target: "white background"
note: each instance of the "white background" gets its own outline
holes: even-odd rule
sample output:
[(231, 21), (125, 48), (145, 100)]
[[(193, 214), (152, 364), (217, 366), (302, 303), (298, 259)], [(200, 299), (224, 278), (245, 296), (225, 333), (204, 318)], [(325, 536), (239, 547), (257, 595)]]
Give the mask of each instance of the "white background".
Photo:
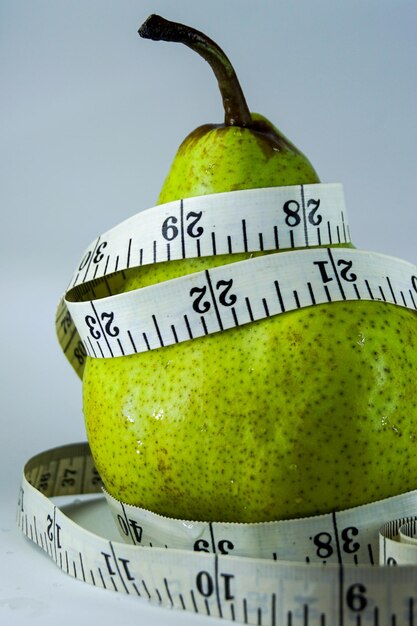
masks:
[(153, 205), (176, 148), (184, 136), (201, 123), (222, 121), (221, 103), (214, 78), (205, 62), (184, 46), (140, 40), (136, 30), (151, 12), (196, 26), (218, 41), (233, 61), (251, 109), (265, 114), (310, 157), (323, 182), (343, 182), (355, 245), (416, 261), (417, 103), (417, 3), (413, 0), (279, 0), (176, 0), (70, 0), (0, 0), (0, 177), (2, 297), (1, 310), (1, 397), (0, 622), (5, 625), (89, 623), (94, 619), (103, 626), (119, 621), (127, 626), (151, 621), (156, 625), (217, 623), (204, 618), (153, 607), (141, 601), (95, 589), (69, 578), (20, 535), (14, 521), (18, 487), (24, 460), (43, 449), (85, 439), (81, 402), (81, 386), (60, 352), (54, 333), (54, 309), (84, 248), (99, 234), (133, 213)]

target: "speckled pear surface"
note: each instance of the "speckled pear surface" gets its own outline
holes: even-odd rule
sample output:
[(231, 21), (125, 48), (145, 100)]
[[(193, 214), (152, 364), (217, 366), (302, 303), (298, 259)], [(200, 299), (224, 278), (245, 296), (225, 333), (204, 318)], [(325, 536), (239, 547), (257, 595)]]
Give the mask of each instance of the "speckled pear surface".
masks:
[(250, 129), (235, 126), (229, 127), (222, 125), (205, 125), (192, 132), (182, 143), (172, 164), (171, 169), (159, 197), (160, 203), (183, 197), (197, 196), (224, 191), (305, 183), (318, 183), (318, 177), (310, 162), (306, 158), (280, 131), (261, 115), (252, 113), (253, 125)]
[[(197, 520), (250, 522), (292, 518), (346, 508), (417, 488), (417, 398), (415, 376), (417, 369), (417, 318), (413, 312), (384, 303), (355, 301), (310, 307), (195, 340), (141, 354), (111, 359), (87, 359), (83, 382), (83, 402), (88, 438), (98, 470), (109, 493), (120, 500), (169, 516)], [(237, 189), (318, 182), (317, 175), (308, 160), (264, 119), (255, 115), (254, 128), (204, 126), (188, 136), (178, 151), (159, 198), (158, 202)], [(178, 261), (129, 270), (124, 290), (137, 288), (246, 257), (239, 255)]]
[(89, 440), (107, 489), (116, 497), (166, 515), (196, 520), (255, 521), (289, 518), (349, 507), (401, 492), (416, 486), (416, 406), (415, 373), (417, 364), (416, 319), (412, 313), (383, 304), (361, 302), (318, 306), (164, 349), (114, 360), (90, 360), (86, 372), (84, 395)]

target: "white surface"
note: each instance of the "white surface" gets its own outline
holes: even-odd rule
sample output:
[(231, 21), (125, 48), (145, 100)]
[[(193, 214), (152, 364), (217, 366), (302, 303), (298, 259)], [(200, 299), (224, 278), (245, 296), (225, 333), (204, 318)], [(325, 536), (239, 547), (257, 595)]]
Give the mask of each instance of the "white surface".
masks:
[[(69, 368), (56, 343), (53, 322), (55, 306), (83, 249), (96, 235), (138, 210), (152, 205), (172, 157), (181, 139), (199, 123), (222, 121), (222, 111), (215, 83), (206, 64), (185, 47), (141, 40), (136, 33), (139, 24), (153, 11), (205, 30), (221, 44), (234, 62), (251, 109), (266, 114), (312, 159), (323, 181), (344, 183), (353, 238), (358, 246), (416, 261), (417, 97), (417, 4), (413, 1), (355, 0), (342, 4), (332, 0), (264, 1), (244, 0), (172, 1), (47, 0), (2, 0), (0, 7), (0, 133), (2, 305), (0, 325), (2, 354), (1, 417), (0, 623), (8, 626), (97, 623), (106, 626), (118, 620), (124, 624), (214, 624), (218, 621), (153, 607), (142, 601), (93, 588), (69, 578), (19, 534), (13, 520), (23, 461), (42, 449), (84, 439), (80, 384)], [(402, 194), (390, 190), (390, 180), (401, 184)]]

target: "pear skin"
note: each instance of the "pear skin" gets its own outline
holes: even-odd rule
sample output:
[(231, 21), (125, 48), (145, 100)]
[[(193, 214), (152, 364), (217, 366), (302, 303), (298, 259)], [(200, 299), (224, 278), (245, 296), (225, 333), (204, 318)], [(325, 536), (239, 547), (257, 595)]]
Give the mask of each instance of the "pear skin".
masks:
[(188, 135), (179, 148), (159, 196), (158, 203), (163, 203), (178, 199), (225, 191), (299, 184), (319, 183), (318, 175), (309, 161), (284, 135), (265, 118), (257, 114), (252, 114), (253, 123), (251, 128), (229, 127), (222, 125), (206, 125), (198, 128)]
[(372, 302), (351, 302), (316, 306), (147, 353), (112, 359), (89, 359), (85, 372), (84, 403), (89, 441), (100, 473), (109, 492), (121, 500), (172, 517), (196, 520), (253, 522), (292, 518), (348, 508), (416, 488), (417, 458), (415, 451), (417, 438), (415, 373), (417, 365), (416, 315), (412, 312), (387, 304)]

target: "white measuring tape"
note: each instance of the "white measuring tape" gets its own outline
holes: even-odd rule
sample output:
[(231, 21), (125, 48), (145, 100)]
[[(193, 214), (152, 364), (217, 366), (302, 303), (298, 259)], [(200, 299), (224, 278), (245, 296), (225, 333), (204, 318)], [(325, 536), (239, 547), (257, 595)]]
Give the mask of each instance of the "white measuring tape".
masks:
[[(380, 626), (414, 626), (417, 619), (417, 564), (416, 529), (417, 491), (346, 511), (299, 520), (261, 524), (209, 524), (167, 519), (113, 501), (112, 511), (123, 538), (133, 543), (115, 542), (87, 531), (64, 514), (51, 498), (61, 495), (95, 493), (100, 491), (100, 481), (86, 443), (49, 450), (28, 461), (25, 468), (18, 508), (18, 522), (23, 532), (43, 549), (65, 573), (92, 585), (144, 598), (162, 605), (247, 624), (279, 626), (345, 626), (349, 624)], [(395, 520), (381, 528), (383, 520)]]
[[(83, 255), (57, 314), (58, 337), (64, 352), (81, 376), (86, 355), (96, 358), (123, 356), (185, 341), (306, 306), (343, 300), (382, 300), (412, 309), (417, 307), (417, 271), (414, 265), (382, 255), (333, 246), (350, 244), (350, 237), (341, 184), (317, 184), (222, 193), (168, 203), (138, 214), (95, 240)], [(124, 283), (124, 270), (143, 265), (179, 259), (235, 253), (271, 251), (291, 250), (226, 265), (141, 289), (118, 294)]]
[(207, 270), (145, 288), (86, 302), (66, 302), (88, 356), (97, 358), (122, 356), (166, 346), (249, 323), (261, 319), (308, 306), (344, 300), (382, 300), (415, 310), (417, 299), (417, 268), (412, 264), (383, 255), (348, 249), (319, 248), (312, 250), (282, 252)]
[[(115, 357), (163, 347), (315, 304), (346, 300), (378, 300), (417, 310), (417, 268), (410, 263), (378, 254), (351, 249), (342, 186), (322, 184), (243, 191), (192, 198), (162, 205), (136, 215), (95, 240), (84, 254), (57, 311), (57, 334), (63, 350), (81, 377), (86, 355), (96, 358)], [(51, 450), (31, 459), (25, 467), (17, 519), (23, 531), (53, 558), (67, 573), (95, 585), (137, 595), (166, 605), (249, 624), (271, 624), (276, 626), (369, 624), (393, 626), (417, 624), (417, 567), (396, 567), (401, 563), (417, 564), (414, 517), (417, 513), (417, 491), (355, 509), (301, 520), (260, 524), (220, 524), (171, 520), (106, 497), (124, 544), (89, 533), (65, 516), (50, 498), (59, 495), (96, 493), (102, 489), (87, 443)], [(123, 287), (125, 269), (160, 262), (233, 253), (277, 252), (258, 256), (125, 293), (118, 293)], [(381, 529), (385, 520), (394, 521)], [(394, 567), (374, 567), (378, 563)]]
[[(86, 311), (77, 306), (86, 300), (91, 302), (118, 292), (124, 283), (123, 269), (181, 259), (227, 254), (297, 249), (311, 246), (346, 244), (350, 242), (349, 226), (346, 219), (343, 189), (340, 184), (310, 185), (247, 190), (196, 197), (160, 205), (136, 215), (97, 238), (83, 254), (68, 288), (66, 295), (58, 308), (56, 322), (58, 337), (64, 352), (81, 377), (87, 353), (99, 356), (104, 345), (104, 354), (111, 356), (107, 341), (111, 337), (116, 340), (117, 354), (127, 353), (148, 349), (148, 341), (160, 348), (161, 342), (155, 344), (153, 336), (157, 331), (153, 316), (161, 307), (163, 301), (168, 305), (171, 298), (165, 291), (161, 301), (156, 291), (147, 292), (153, 302), (149, 310), (152, 330), (148, 337), (146, 330), (139, 329), (139, 337), (134, 337), (130, 325), (126, 329), (128, 344), (121, 345), (120, 327), (113, 322), (118, 313), (113, 309), (100, 311), (98, 320), (91, 307)], [(206, 319), (199, 316), (199, 330), (187, 327), (184, 339), (200, 335)], [(179, 340), (169, 323), (169, 342)], [(191, 303), (189, 297), (182, 301), (184, 305)], [(112, 304), (121, 301), (113, 298)], [(98, 328), (103, 324), (104, 333)]]

